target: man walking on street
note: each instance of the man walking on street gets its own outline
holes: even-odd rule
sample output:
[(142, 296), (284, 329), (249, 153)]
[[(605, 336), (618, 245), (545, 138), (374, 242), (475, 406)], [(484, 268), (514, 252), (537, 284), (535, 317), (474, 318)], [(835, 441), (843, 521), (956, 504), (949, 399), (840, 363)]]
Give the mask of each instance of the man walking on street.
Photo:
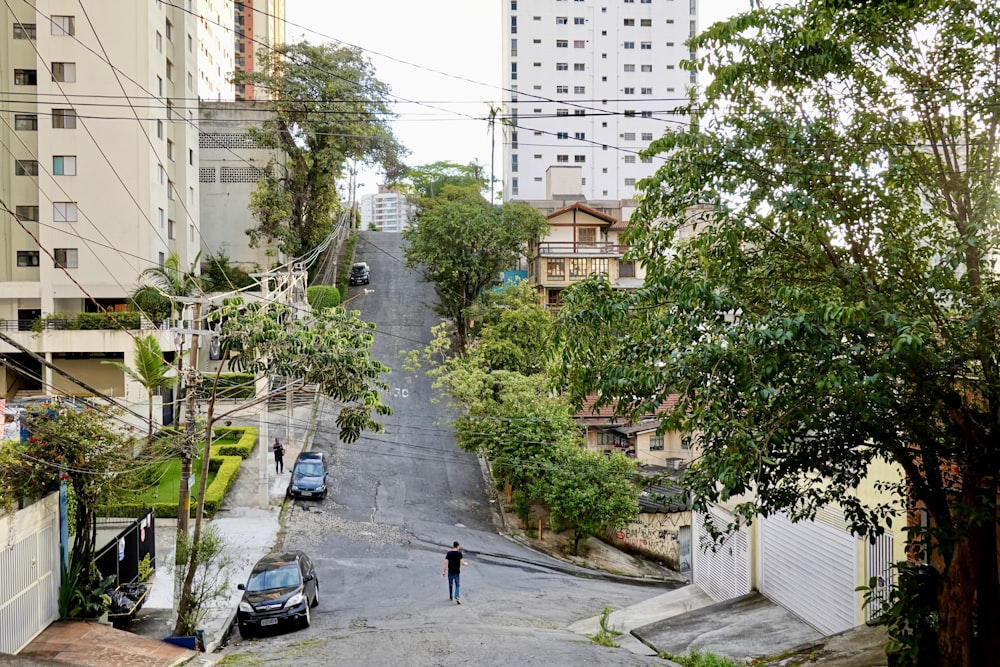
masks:
[(460, 545), (458, 541), (454, 541), (452, 549), (446, 553), (444, 567), (442, 572), (442, 576), (448, 575), (449, 599), (454, 599), (457, 604), (461, 604), (460, 595), (460, 574), (462, 565), (468, 566), (468, 562), (464, 560), (464, 555), (460, 549)]

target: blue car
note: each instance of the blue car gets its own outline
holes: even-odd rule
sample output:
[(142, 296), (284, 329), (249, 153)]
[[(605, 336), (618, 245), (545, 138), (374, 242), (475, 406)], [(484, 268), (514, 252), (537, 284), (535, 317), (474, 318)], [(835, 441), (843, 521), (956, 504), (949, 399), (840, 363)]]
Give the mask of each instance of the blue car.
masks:
[(291, 478), (285, 494), (289, 497), (325, 499), (327, 492), (327, 472), (325, 455), (321, 452), (303, 452), (298, 455), (291, 471)]

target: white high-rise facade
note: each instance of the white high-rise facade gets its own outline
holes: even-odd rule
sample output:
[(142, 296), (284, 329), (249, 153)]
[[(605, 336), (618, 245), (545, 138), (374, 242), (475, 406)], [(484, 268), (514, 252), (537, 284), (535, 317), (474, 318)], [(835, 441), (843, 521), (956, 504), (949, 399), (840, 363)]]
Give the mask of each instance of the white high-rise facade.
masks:
[[(145, 395), (124, 381), (120, 371), (99, 361), (110, 358), (132, 363), (134, 330), (139, 320), (128, 317), (101, 319), (102, 313), (124, 311), (144, 269), (160, 266), (175, 252), (182, 270), (190, 270), (200, 248), (197, 103), (200, 92), (232, 96), (224, 81), (234, 66), (221, 60), (232, 57), (232, 0), (184, 0), (173, 3), (108, 0), (83, 4), (66, 0), (49, 0), (36, 3), (18, 2), (0, 6), (0, 270), (0, 327), (22, 346), (43, 357), (46, 364), (15, 346), (0, 342), (0, 396), (31, 390), (47, 394), (88, 392), (55, 373), (47, 363), (80, 378), (104, 393), (145, 401)], [(205, 74), (198, 69), (206, 44), (218, 62)], [(175, 347), (172, 331), (155, 331), (165, 351)]]
[(405, 194), (393, 191), (383, 186), (379, 186), (379, 193), (363, 195), (359, 199), (359, 208), (361, 228), (366, 229), (374, 228), (379, 231), (390, 232), (400, 232), (406, 230), (413, 215), (413, 206)]
[(697, 31), (697, 0), (503, 0), (503, 49), (504, 113), (513, 125), (504, 129), (505, 198), (509, 200), (551, 200), (565, 194), (551, 190), (557, 186), (546, 177), (550, 167), (579, 167), (583, 200), (632, 199), (637, 181), (656, 170), (656, 160), (640, 158), (639, 153), (668, 127), (689, 122), (674, 110), (685, 104), (688, 89), (697, 82), (696, 74), (680, 67), (682, 62), (692, 58), (685, 41)]

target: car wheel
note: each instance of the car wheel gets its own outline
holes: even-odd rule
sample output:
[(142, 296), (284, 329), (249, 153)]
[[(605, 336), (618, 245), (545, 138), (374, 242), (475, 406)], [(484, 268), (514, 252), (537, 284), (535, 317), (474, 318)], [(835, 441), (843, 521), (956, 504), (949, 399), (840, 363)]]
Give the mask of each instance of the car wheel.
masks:
[(248, 626), (240, 625), (239, 628), (241, 637), (244, 639), (253, 639), (253, 633)]
[(318, 606), (319, 602), (320, 592), (318, 582), (315, 587), (314, 598), (313, 598), (311, 606), (314, 607)]
[(302, 628), (308, 628), (311, 623), (311, 619), (310, 608), (308, 604), (305, 609), (305, 613), (303, 617), (302, 624)]

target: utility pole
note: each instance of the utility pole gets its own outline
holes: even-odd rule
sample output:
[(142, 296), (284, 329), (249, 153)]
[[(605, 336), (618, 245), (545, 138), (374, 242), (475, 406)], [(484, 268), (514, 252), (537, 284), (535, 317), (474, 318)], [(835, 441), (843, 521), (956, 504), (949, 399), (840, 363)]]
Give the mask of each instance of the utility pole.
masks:
[[(174, 608), (179, 604), (183, 586), (182, 567), (187, 561), (182, 556), (181, 545), (187, 543), (190, 512), (190, 495), (193, 484), (192, 471), (195, 431), (195, 407), (198, 373), (199, 334), (192, 335), (191, 354), (191, 362), (186, 370), (185, 427), (183, 443), (181, 451), (181, 469), (178, 498), (177, 526), (175, 547)], [(201, 329), (201, 302), (195, 302), (193, 328)]]

